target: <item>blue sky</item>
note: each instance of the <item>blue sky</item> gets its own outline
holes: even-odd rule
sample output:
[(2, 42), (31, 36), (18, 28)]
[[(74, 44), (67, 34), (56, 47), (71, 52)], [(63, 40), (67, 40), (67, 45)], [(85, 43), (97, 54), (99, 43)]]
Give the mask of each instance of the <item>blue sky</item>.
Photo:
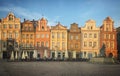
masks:
[(78, 23), (80, 27), (82, 27), (84, 26), (86, 21), (90, 19), (92, 19), (96, 21), (96, 25), (99, 26), (101, 26), (104, 19), (108, 16), (112, 17), (112, 18), (115, 22), (115, 27), (116, 27), (120, 26), (120, 0), (0, 0), (0, 18), (6, 17), (9, 12), (12, 11), (16, 16), (21, 18), (21, 20), (22, 22), (24, 18), (31, 20), (36, 19), (34, 20), (39, 20), (43, 15), (46, 19), (47, 17), (48, 23), (51, 26), (58, 24), (56, 23), (59, 22), (64, 25), (69, 27), (71, 23), (72, 24), (74, 22)]

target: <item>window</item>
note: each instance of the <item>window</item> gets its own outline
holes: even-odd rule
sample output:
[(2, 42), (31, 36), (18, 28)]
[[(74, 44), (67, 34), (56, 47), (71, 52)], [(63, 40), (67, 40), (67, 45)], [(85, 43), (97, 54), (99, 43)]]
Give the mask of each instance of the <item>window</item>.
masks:
[(41, 34), (41, 38), (44, 38), (44, 34)]
[(29, 34), (28, 35), (27, 33), (26, 38), (29, 38)]
[(70, 37), (71, 41), (73, 38), (72, 34)]
[(84, 47), (87, 47), (87, 42), (84, 42)]
[(54, 47), (54, 42), (52, 42), (52, 50)]
[(65, 50), (65, 42), (62, 42), (62, 49)]
[(48, 47), (48, 42), (46, 42), (46, 47)]
[(24, 30), (27, 30), (27, 27), (24, 27)]
[(9, 15), (9, 20), (13, 20), (13, 15)]
[(40, 47), (40, 42), (37, 42), (37, 47)]
[(75, 44), (75, 48), (78, 48), (78, 44)]
[(91, 25), (91, 31), (93, 27)]
[(15, 46), (17, 49), (18, 45), (18, 42), (15, 42)]
[(89, 47), (92, 47), (92, 42), (89, 42)]
[(31, 29), (31, 27), (28, 27), (29, 32)]
[(52, 38), (54, 38), (54, 33), (52, 31)]
[(40, 38), (40, 35), (38, 34), (36, 34), (36, 38)]
[(25, 38), (25, 34), (22, 34), (22, 38)]
[(73, 44), (71, 44), (71, 49), (73, 49)]
[(94, 34), (94, 38), (97, 38), (97, 34)]
[(113, 35), (113, 40), (115, 37), (115, 35)]
[(96, 47), (96, 42), (93, 43), (93, 48)]
[(49, 38), (49, 36), (50, 35), (46, 34), (46, 38)]
[(76, 40), (78, 40), (78, 36), (76, 36)]
[(18, 25), (16, 23), (15, 26), (16, 30), (18, 27)]
[(111, 48), (114, 49), (114, 42), (111, 42)]
[(31, 34), (30, 36), (31, 40), (33, 38), (33, 34)]
[(31, 47), (33, 47), (33, 43), (31, 41), (30, 46)]
[(7, 33), (3, 32), (3, 37), (6, 37), (6, 34)]
[(89, 26), (86, 28), (89, 29)]
[(8, 27), (7, 26), (5, 23), (3, 26), (4, 29)]
[(109, 36), (110, 35), (106, 34), (106, 39), (109, 39)]
[(62, 32), (62, 38), (65, 38), (65, 34), (66, 33)]
[(60, 33), (58, 31), (57, 36), (57, 38), (60, 38)]
[(5, 49), (6, 45), (6, 42), (3, 42), (3, 46)]
[(9, 33), (9, 38), (12, 38), (12, 33)]
[(25, 42), (22, 42), (22, 43), (21, 47), (25, 47)]
[(109, 48), (109, 42), (106, 42), (106, 47)]
[(18, 38), (18, 34), (19, 33), (15, 32), (15, 38)]
[(60, 46), (60, 42), (57, 42), (57, 47), (59, 47)]
[(89, 37), (90, 38), (92, 38), (92, 34), (90, 32)]
[(29, 41), (26, 42), (26, 47), (29, 47)]
[(9, 28), (11, 29), (13, 27), (12, 24), (9, 24)]
[(87, 38), (87, 33), (85, 33), (84, 36), (84, 38)]
[(115, 35), (111, 34), (111, 39), (114, 39), (114, 36)]
[(44, 46), (44, 42), (41, 42), (41, 46)]
[(107, 26), (106, 31), (108, 31), (108, 27)]
[(42, 32), (44, 30), (44, 26), (42, 26)]

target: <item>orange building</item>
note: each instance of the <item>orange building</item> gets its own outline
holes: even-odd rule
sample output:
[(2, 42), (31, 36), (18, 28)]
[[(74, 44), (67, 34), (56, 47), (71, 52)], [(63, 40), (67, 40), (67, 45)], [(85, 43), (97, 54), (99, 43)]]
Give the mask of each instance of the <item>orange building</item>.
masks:
[(44, 18), (40, 18), (42, 19), (38, 20), (38, 25), (36, 27), (36, 35), (35, 44), (35, 48), (37, 51), (38, 57), (41, 58), (46, 58), (50, 57), (50, 28), (51, 27), (47, 26), (47, 20)]
[(33, 20), (34, 21), (25, 20), (24, 21), (21, 25), (21, 44), (22, 46), (21, 51), (22, 49), (21, 57), (22, 59), (29, 58), (31, 58), (29, 59), (33, 58), (34, 47), (35, 41), (35, 21)]
[(100, 29), (100, 34), (101, 32), (100, 39), (100, 47), (102, 48), (103, 45), (105, 45), (105, 53), (107, 57), (117, 57), (117, 46), (116, 33), (116, 29), (114, 29), (114, 21), (109, 17), (107, 17), (103, 22), (103, 24)]
[(20, 32), (20, 28), (21, 30), (20, 25), (20, 18), (16, 18), (14, 14), (10, 12), (7, 16), (7, 17), (2, 19), (1, 22), (1, 46), (2, 56), (0, 56), (4, 59), (7, 58), (10, 59), (14, 59), (12, 60), (17, 59), (18, 59), (19, 53), (19, 46), (21, 37)]

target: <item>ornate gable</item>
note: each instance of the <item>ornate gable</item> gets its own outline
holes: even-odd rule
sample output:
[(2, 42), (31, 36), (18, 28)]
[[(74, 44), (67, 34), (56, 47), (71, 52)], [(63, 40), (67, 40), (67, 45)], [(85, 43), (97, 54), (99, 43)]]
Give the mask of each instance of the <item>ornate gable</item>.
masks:
[(72, 25), (71, 23), (70, 32), (80, 32), (80, 30), (78, 26), (78, 24), (74, 23)]
[(103, 22), (103, 25), (104, 31), (111, 31), (115, 28), (113, 27), (114, 25), (114, 21), (111, 19), (113, 18), (107, 17), (106, 18)]
[(2, 21), (7, 22), (7, 21), (14, 22), (20, 22), (20, 18), (16, 18), (14, 14), (11, 12), (7, 15), (7, 17), (2, 19)]
[(67, 27), (62, 25), (59, 23), (55, 26), (52, 26), (51, 29), (58, 30), (58, 29), (61, 30), (67, 30)]

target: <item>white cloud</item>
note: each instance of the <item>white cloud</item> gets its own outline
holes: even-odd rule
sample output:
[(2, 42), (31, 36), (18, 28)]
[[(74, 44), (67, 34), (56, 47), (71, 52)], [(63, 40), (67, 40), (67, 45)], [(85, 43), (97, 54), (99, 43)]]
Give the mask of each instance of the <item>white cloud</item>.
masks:
[[(21, 21), (23, 21), (24, 17), (26, 19), (33, 20), (31, 19), (39, 20), (42, 16), (42, 14), (40, 12), (32, 11), (29, 10), (19, 6), (15, 6), (11, 4), (8, 6), (6, 6), (0, 7), (0, 11), (5, 12), (12, 12), (16, 14), (14, 15), (18, 15), (16, 16), (21, 18)], [(55, 16), (55, 18), (51, 19), (45, 16), (44, 16), (48, 21), (48, 25), (52, 26), (50, 25), (54, 26), (52, 25), (56, 25), (56, 24), (59, 20), (60, 16)]]
[(51, 19), (48, 18), (48, 25), (53, 26), (57, 24), (59, 22), (60, 16), (55, 16), (55, 18)]
[(15, 13), (17, 15), (23, 18), (32, 19), (40, 19), (38, 18), (42, 17), (41, 13), (30, 11), (22, 7), (18, 6), (16, 6), (12, 5), (12, 6), (5, 7), (4, 5), (4, 7), (0, 7), (0, 11), (6, 12), (10, 12), (10, 11)]
[(115, 28), (120, 27), (120, 20), (116, 20), (115, 23)]

